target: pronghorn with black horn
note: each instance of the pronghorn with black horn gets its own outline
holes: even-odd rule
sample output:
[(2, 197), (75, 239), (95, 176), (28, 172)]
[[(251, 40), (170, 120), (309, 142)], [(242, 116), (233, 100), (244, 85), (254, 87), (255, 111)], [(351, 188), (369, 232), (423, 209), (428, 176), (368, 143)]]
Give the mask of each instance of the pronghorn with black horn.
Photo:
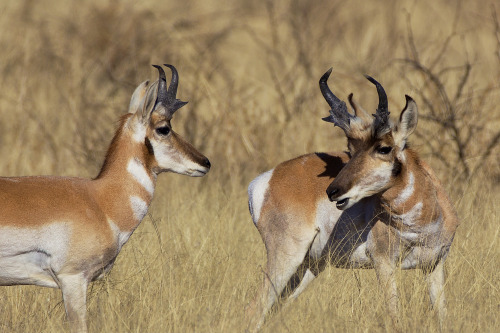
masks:
[(178, 74), (173, 65), (165, 65), (172, 70), (171, 82), (167, 90), (165, 73), (161, 67), (155, 65), (159, 72), (159, 79), (153, 83), (146, 81), (138, 86), (132, 96), (128, 114), (124, 115), (110, 146), (100, 173), (95, 179), (44, 176), (0, 178), (0, 285), (19, 285), (28, 284), (61, 289), (66, 312), (72, 331), (86, 333), (86, 296), (88, 284), (101, 277), (110, 270), (120, 250), (143, 219), (153, 198), (157, 176), (162, 172), (168, 171), (195, 177), (206, 175), (210, 168), (210, 161), (171, 129), (171, 120), (174, 112), (187, 103), (176, 99)]
[(348, 97), (355, 114), (348, 113), (346, 104), (332, 93), (327, 84), (331, 69), (320, 78), (320, 90), (331, 108), (329, 117), (323, 119), (343, 129), (347, 137), (348, 153), (318, 153), (305, 155), (283, 163), (253, 180), (248, 188), (250, 211), (254, 222), (264, 241), (267, 252), (267, 266), (262, 286), (247, 310), (250, 331), (256, 331), (262, 325), (266, 314), (278, 298), (296, 298), (324, 268), (326, 263), (343, 268), (374, 268), (385, 295), (390, 316), (395, 326), (399, 328), (398, 315), (398, 296), (394, 273), (398, 264), (403, 269), (421, 268), (426, 273), (432, 306), (436, 306), (440, 322), (445, 318), (444, 264), (458, 224), (457, 216), (442, 186), (428, 165), (419, 159), (416, 152), (407, 147), (407, 139), (417, 126), (417, 105), (410, 97), (406, 95), (406, 105), (396, 124), (390, 123), (387, 98), (383, 87), (371, 77), (366, 77), (376, 86), (379, 97), (379, 105), (373, 119), (353, 102), (352, 94)]

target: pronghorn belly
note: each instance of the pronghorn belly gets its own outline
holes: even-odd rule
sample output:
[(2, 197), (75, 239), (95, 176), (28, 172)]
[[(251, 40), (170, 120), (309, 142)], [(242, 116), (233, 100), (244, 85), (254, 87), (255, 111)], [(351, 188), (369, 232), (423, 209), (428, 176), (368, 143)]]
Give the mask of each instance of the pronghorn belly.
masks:
[(0, 285), (21, 285), (23, 284), (34, 285), (57, 288), (58, 286), (53, 279), (49, 271), (50, 267), (50, 257), (45, 253), (37, 251), (31, 251), (33, 252), (22, 253), (14, 256), (4, 257), (0, 258)]
[(248, 201), (250, 213), (253, 221), (255, 225), (257, 225), (265, 198), (271, 177), (273, 173), (274, 169), (272, 169), (258, 176), (249, 184), (248, 191), (249, 201)]
[(64, 266), (69, 245), (70, 231), (70, 226), (66, 223), (58, 222), (34, 228), (0, 227), (0, 284), (4, 285), (21, 284), (33, 284), (52, 287), (57, 287), (52, 278), (53, 272), (57, 272)]

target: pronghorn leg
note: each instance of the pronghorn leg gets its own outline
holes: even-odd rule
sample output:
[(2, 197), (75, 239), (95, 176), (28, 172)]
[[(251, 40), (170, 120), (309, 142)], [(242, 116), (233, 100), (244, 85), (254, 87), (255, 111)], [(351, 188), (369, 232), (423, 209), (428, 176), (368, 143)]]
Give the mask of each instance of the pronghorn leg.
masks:
[(70, 275), (64, 275), (62, 274), (58, 276), (58, 280), (60, 281), (63, 297), (67, 318), (70, 324), (71, 331), (77, 333), (83, 333), (87, 332), (86, 315), (86, 297), (88, 281), (84, 277), (82, 274)]
[(264, 321), (265, 316), (279, 297), (290, 280), (304, 260), (314, 235), (312, 232), (310, 237), (294, 238), (288, 238), (283, 235), (280, 237), (268, 238), (271, 240), (266, 244), (267, 252), (267, 270), (266, 270), (263, 283), (255, 298), (248, 307), (246, 314), (249, 323), (248, 327), (251, 332), (258, 331)]
[(322, 259), (317, 260), (312, 258), (307, 255), (303, 263), (293, 278), (290, 280), (289, 287), (285, 290), (286, 294), (281, 295), (286, 299), (286, 305), (288, 304), (300, 295), (315, 278), (323, 271), (326, 266), (326, 261)]
[(375, 260), (374, 261), (374, 268), (376, 272), (379, 284), (383, 291), (388, 311), (395, 329), (399, 331), (401, 330), (399, 318), (399, 301), (398, 292), (395, 274), (396, 274), (396, 264), (387, 258), (380, 258)]
[(444, 320), (445, 322), (447, 312), (446, 307), (446, 302), (444, 290), (445, 280), (444, 260), (442, 258), (433, 269), (433, 270), (427, 273), (426, 278), (428, 284), (430, 297), (431, 302), (433, 309), (437, 310), (439, 320), (441, 328), (443, 328)]
[(309, 269), (307, 269), (303, 275), (301, 280), (297, 287), (294, 289), (292, 294), (288, 297), (287, 302), (286, 304), (298, 297), (306, 288), (316, 277), (316, 275)]
[(396, 279), (396, 269), (400, 251), (400, 245), (392, 231), (384, 223), (376, 222), (367, 238), (367, 251), (372, 261), (380, 286), (383, 291), (388, 312), (392, 321), (393, 326), (396, 331), (401, 331), (401, 324), (399, 318), (399, 300)]

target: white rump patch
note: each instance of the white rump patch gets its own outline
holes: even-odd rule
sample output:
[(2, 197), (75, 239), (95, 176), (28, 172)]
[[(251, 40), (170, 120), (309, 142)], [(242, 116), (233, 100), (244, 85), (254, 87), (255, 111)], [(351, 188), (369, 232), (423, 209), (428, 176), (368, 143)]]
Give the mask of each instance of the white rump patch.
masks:
[(154, 184), (150, 176), (142, 163), (133, 157), (129, 162), (127, 166), (127, 170), (139, 184), (143, 186), (146, 191), (152, 196), (154, 192)]
[(131, 196), (130, 198), (130, 202), (132, 210), (137, 221), (141, 221), (143, 219), (147, 212), (148, 208), (148, 204), (141, 198), (137, 196)]
[(258, 176), (250, 183), (248, 188), (249, 204), (249, 208), (254, 224), (257, 225), (267, 190), (268, 190), (269, 182), (273, 173), (274, 169), (272, 169)]

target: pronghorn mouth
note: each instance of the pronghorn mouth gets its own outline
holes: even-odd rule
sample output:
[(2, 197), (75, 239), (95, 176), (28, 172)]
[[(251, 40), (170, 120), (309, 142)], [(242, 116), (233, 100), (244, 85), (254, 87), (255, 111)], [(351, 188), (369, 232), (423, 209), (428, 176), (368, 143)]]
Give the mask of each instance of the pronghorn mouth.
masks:
[(199, 169), (189, 170), (189, 175), (193, 177), (201, 177), (207, 174), (209, 170), (210, 169), (203, 169), (205, 170)]
[(349, 202), (349, 198), (344, 198), (346, 199), (338, 200), (336, 203), (336, 207), (341, 210), (345, 208), (347, 207), (345, 206), (347, 206)]

